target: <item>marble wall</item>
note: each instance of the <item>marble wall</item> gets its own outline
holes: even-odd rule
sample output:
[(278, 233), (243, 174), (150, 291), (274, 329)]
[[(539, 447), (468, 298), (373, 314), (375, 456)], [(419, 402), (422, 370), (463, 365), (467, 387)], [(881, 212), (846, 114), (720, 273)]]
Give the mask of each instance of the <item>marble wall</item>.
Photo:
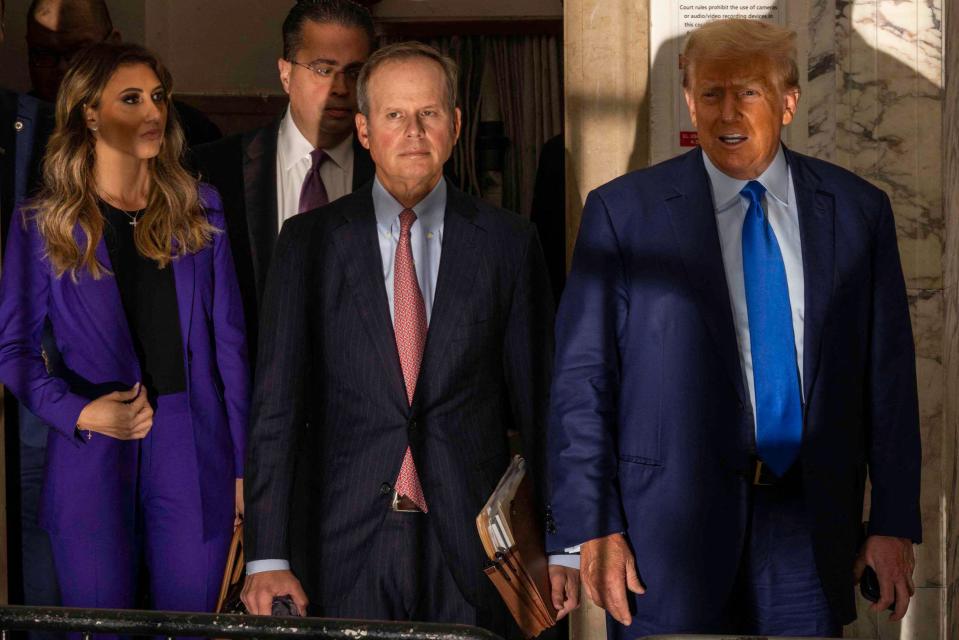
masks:
[(943, 9), (941, 0), (814, 0), (810, 3), (808, 85), (804, 95), (808, 112), (808, 152), (845, 166), (888, 192), (893, 204), (916, 341), (923, 451), (922, 509), (924, 520), (924, 544), (917, 548), (916, 595), (906, 619), (897, 625), (861, 606), (860, 619), (846, 631), (849, 637), (924, 639), (956, 637), (945, 633), (947, 576), (944, 547), (950, 524), (943, 507), (953, 494), (952, 471), (955, 456), (944, 445), (944, 403), (945, 379), (943, 339), (945, 303), (943, 258), (946, 228), (942, 199)]
[(944, 623), (944, 638), (959, 638), (959, 518), (959, 478), (957, 474), (957, 456), (959, 452), (959, 9), (954, 2), (945, 12), (945, 82), (943, 120), (943, 204), (945, 228), (944, 291), (945, 318), (943, 344), (945, 383), (944, 424), (942, 444), (942, 458), (943, 516), (945, 520), (945, 538), (942, 545), (944, 557), (944, 603), (947, 617)]

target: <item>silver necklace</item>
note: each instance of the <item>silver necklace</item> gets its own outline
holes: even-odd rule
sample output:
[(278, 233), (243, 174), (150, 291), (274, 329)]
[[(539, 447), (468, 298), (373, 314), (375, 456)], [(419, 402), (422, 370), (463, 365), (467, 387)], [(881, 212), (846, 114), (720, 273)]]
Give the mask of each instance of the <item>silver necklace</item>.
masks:
[(139, 209), (132, 212), (128, 211), (124, 208), (116, 205), (119, 200), (101, 192), (100, 197), (116, 210), (121, 212), (129, 219), (128, 223), (132, 226), (137, 226), (138, 220), (145, 210), (144, 208)]
[(144, 213), (144, 209), (140, 209), (133, 212), (132, 213), (122, 209), (116, 208), (129, 218), (129, 224), (134, 227), (136, 227), (138, 222), (139, 217)]

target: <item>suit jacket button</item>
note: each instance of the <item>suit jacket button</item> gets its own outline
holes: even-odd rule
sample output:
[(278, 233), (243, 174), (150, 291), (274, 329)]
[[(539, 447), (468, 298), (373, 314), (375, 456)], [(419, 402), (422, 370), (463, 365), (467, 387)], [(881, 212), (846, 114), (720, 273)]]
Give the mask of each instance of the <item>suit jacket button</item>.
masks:
[(385, 482), (381, 484), (380, 489), (380, 493), (383, 495), (387, 495), (391, 493), (392, 491), (392, 486), (388, 483)]
[(415, 419), (411, 419), (408, 423), (408, 429), (409, 433), (416, 433), (418, 429), (418, 425), (416, 420)]

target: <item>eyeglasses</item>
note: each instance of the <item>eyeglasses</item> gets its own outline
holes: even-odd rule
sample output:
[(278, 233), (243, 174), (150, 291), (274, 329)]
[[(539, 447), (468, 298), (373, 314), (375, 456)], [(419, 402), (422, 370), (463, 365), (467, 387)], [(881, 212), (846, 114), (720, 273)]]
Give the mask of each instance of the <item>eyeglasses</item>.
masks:
[(318, 79), (329, 80), (335, 77), (335, 75), (341, 73), (347, 80), (356, 83), (362, 66), (356, 65), (348, 66), (344, 68), (338, 68), (332, 65), (316, 63), (305, 64), (289, 58), (290, 63), (307, 69), (313, 73)]

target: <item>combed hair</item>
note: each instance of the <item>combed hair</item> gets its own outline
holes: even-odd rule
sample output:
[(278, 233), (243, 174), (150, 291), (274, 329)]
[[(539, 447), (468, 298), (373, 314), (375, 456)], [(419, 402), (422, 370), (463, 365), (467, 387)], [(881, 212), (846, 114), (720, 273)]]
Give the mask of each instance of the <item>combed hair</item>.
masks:
[(420, 58), (424, 58), (436, 62), (442, 69), (445, 80), (448, 112), (453, 115), (457, 104), (458, 68), (456, 62), (430, 45), (415, 41), (407, 41), (386, 46), (373, 53), (364, 65), (357, 80), (357, 99), (359, 112), (369, 117), (369, 105), (368, 86), (369, 80), (375, 70), (385, 63)]
[(796, 33), (792, 31), (770, 23), (757, 20), (731, 18), (712, 21), (701, 26), (690, 33), (686, 42), (683, 54), (683, 86), (688, 88), (691, 70), (699, 61), (713, 61), (737, 63), (754, 63), (758, 60), (769, 60), (774, 77), (779, 83), (778, 90), (798, 89), (799, 85), (799, 74), (796, 58)]
[(330, 23), (358, 29), (364, 32), (368, 37), (370, 50), (374, 49), (375, 31), (372, 16), (367, 8), (351, 0), (298, 0), (285, 18), (282, 27), (283, 49), (283, 59), (290, 61), (294, 58), (302, 44), (303, 26), (307, 20), (319, 23)]
[(156, 262), (163, 269), (174, 256), (197, 252), (209, 244), (216, 230), (207, 220), (200, 203), (198, 183), (181, 164), (185, 138), (172, 107), (172, 76), (154, 54), (139, 45), (102, 42), (84, 49), (75, 57), (63, 80), (56, 102), (56, 123), (43, 160), (42, 185), (37, 197), (27, 207), (36, 221), (45, 246), (45, 252), (58, 278), (68, 271), (73, 279), (85, 268), (96, 279), (108, 270), (96, 260), (95, 250), (103, 235), (104, 221), (98, 203), (98, 192), (94, 174), (95, 139), (86, 122), (85, 106), (98, 107), (105, 87), (118, 68), (129, 65), (147, 65), (155, 72), (164, 90), (168, 113), (159, 155), (149, 160), (150, 184), (146, 209), (134, 231), (135, 246), (141, 255)]

